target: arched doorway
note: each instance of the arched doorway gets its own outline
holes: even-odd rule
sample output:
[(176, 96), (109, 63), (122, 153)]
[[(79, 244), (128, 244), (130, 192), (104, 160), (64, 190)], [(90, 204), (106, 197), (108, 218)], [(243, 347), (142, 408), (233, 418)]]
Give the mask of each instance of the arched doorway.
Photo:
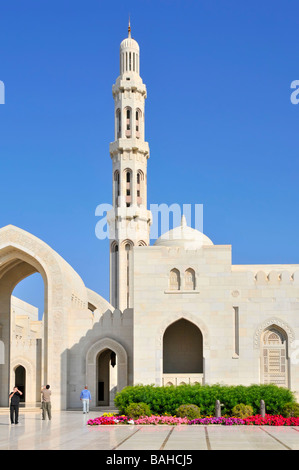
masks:
[(23, 366), (19, 365), (15, 370), (15, 384), (22, 393), (22, 395), (20, 401), (21, 402), (25, 402), (26, 400), (26, 370)]
[(127, 353), (124, 347), (116, 341), (110, 338), (104, 338), (95, 342), (86, 352), (86, 382), (90, 389), (92, 400), (92, 406), (114, 406), (113, 400), (116, 392), (121, 390), (128, 385), (128, 362)]
[(163, 384), (170, 383), (177, 385), (184, 383), (189, 383), (202, 382), (203, 374), (203, 337), (199, 328), (191, 322), (183, 318), (171, 324), (165, 331), (163, 338)]
[(97, 358), (97, 406), (108, 406), (113, 403), (117, 389), (117, 357), (115, 352), (110, 349), (106, 349), (100, 353)]

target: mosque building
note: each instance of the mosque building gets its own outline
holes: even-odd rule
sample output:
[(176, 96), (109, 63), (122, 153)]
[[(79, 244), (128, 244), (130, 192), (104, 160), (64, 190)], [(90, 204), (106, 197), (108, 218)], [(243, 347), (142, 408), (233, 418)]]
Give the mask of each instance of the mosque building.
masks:
[[(216, 245), (203, 233), (188, 226), (184, 215), (180, 225), (159, 237), (154, 244), (150, 245), (152, 215), (147, 206), (147, 167), (150, 154), (149, 145), (145, 140), (145, 102), (147, 91), (140, 75), (140, 49), (129, 28), (128, 35), (120, 44), (120, 73), (112, 88), (115, 110), (115, 137), (109, 148), (112, 165), (112, 209), (107, 216), (110, 232), (110, 301), (86, 287), (81, 278), (67, 262), (46, 243), (20, 228), (10, 225), (0, 228), (0, 406), (8, 407), (8, 394), (16, 383), (23, 391), (26, 404), (39, 403), (41, 385), (50, 383), (53, 409), (67, 409), (80, 407), (80, 392), (87, 383), (92, 397), (92, 406), (112, 406), (115, 393), (126, 386), (140, 383), (161, 386), (185, 384), (214, 384), (243, 385), (272, 383), (299, 392), (299, 265), (232, 265), (232, 245)], [(43, 320), (39, 320), (37, 308), (12, 296), (15, 285), (35, 272), (40, 272), (44, 282), (45, 292)]]

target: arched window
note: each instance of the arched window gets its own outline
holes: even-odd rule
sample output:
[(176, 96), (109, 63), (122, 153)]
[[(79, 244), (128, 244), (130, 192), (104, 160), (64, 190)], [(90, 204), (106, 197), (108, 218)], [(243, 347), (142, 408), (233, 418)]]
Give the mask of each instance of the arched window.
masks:
[(125, 134), (127, 138), (129, 138), (131, 137), (131, 133), (132, 125), (131, 126), (132, 113), (131, 108), (125, 108), (125, 113), (126, 123)]
[(180, 271), (174, 268), (170, 272), (170, 278), (169, 283), (170, 281), (170, 286), (169, 286), (171, 290), (180, 290)]
[(144, 202), (144, 175), (142, 171), (140, 170), (138, 170), (137, 175), (137, 204), (140, 205)]
[(131, 298), (130, 300), (130, 295), (131, 285), (130, 287), (131, 281), (131, 258), (132, 254), (133, 244), (131, 241), (126, 241), (125, 243), (126, 263), (126, 302), (127, 308), (130, 308)]
[(185, 272), (185, 290), (195, 290), (195, 272), (192, 268), (188, 268)]
[(112, 301), (116, 308), (118, 308), (118, 287), (119, 267), (118, 244), (114, 241), (111, 246), (111, 269), (112, 291)]
[(262, 382), (266, 384), (271, 383), (281, 386), (288, 386), (287, 361), (287, 341), (285, 332), (274, 325), (266, 329), (262, 337), (262, 370), (263, 378)]
[(116, 138), (120, 138), (121, 136), (121, 113), (120, 109), (117, 109), (116, 114)]
[(118, 170), (117, 169), (114, 173), (114, 196), (115, 206), (118, 207), (119, 205), (119, 199), (118, 199), (120, 195), (120, 175)]
[(142, 114), (140, 109), (137, 109), (135, 115), (135, 123), (136, 129), (135, 127), (136, 133), (136, 138), (140, 138), (141, 134), (141, 123), (142, 125), (141, 118)]
[(132, 172), (130, 169), (126, 169), (125, 172), (125, 180), (126, 188), (125, 186), (126, 205), (129, 208), (132, 202)]

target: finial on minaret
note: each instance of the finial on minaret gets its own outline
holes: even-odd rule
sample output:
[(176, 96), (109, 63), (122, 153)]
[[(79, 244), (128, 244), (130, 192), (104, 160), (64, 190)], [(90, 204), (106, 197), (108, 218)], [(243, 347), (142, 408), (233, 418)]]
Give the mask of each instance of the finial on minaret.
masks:
[(129, 14), (129, 18), (128, 31), (128, 37), (131, 38), (131, 31), (130, 20), (130, 16)]

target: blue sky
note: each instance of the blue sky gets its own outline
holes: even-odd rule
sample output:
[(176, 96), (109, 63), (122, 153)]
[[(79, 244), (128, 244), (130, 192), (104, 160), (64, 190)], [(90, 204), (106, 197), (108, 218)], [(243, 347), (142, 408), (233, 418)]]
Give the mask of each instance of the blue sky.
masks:
[[(88, 286), (108, 299), (109, 262), (108, 241), (99, 241), (95, 235), (95, 210), (98, 204), (111, 202), (111, 163), (108, 144), (114, 139), (112, 86), (119, 73), (119, 44), (127, 35), (128, 14), (131, 16), (132, 36), (138, 41), (141, 51), (141, 75), (149, 91), (146, 106), (146, 138), (150, 146), (151, 155), (148, 165), (148, 203), (204, 204), (204, 232), (217, 244), (232, 244), (233, 264), (299, 263), (298, 178), (299, 106), (291, 103), (291, 81), (299, 79), (298, 38), (299, 24), (299, 5), (297, 1), (181, 0), (96, 1), (56, 0), (11, 0), (2, 3), (0, 22), (0, 79), (5, 85), (5, 105), (0, 105), (0, 226), (14, 224), (41, 238), (69, 262)], [(43, 286), (37, 275), (19, 285), (15, 293), (25, 300), (37, 303), (35, 291)]]

